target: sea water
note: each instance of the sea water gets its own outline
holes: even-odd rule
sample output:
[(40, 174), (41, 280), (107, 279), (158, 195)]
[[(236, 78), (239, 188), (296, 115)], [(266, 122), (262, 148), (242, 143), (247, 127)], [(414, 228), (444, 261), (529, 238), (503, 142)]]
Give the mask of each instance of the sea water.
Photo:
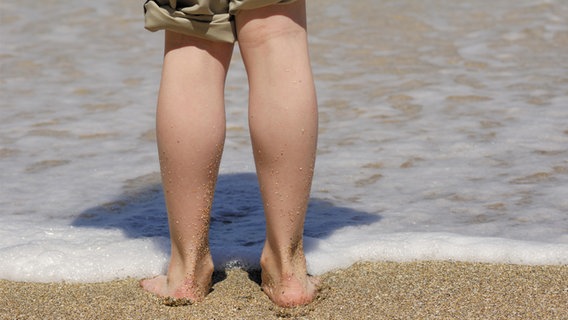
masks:
[[(312, 0), (308, 2), (310, 42), (320, 108), (320, 135), (317, 164), (305, 232), (305, 248), (310, 273), (318, 274), (359, 261), (451, 260), (527, 264), (568, 264), (568, 6), (562, 0), (467, 0), (455, 2), (436, 0), (358, 1), (346, 6), (338, 0)], [(0, 278), (21, 281), (102, 281), (127, 277), (145, 277), (165, 272), (169, 255), (169, 238), (155, 144), (154, 118), (161, 63), (163, 34), (143, 30), (142, 1), (67, 2), (54, 0), (38, 3), (24, 0), (0, 2)], [(217, 267), (257, 267), (264, 238), (264, 220), (247, 128), (247, 81), (240, 57), (236, 49), (226, 85), (227, 139), (212, 215), (211, 248)]]

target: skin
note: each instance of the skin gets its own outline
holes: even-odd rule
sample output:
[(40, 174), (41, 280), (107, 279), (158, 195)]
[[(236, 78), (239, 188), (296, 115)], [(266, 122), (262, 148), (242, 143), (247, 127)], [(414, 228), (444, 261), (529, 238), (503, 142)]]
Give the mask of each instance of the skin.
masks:
[[(307, 275), (306, 264), (303, 248), (303, 230), (315, 162), (317, 138), (317, 104), (308, 51), (304, 0), (300, 0), (291, 4), (269, 6), (253, 10), (244, 10), (235, 17), (239, 44), (249, 81), (249, 124), (255, 162), (265, 211), (267, 235), (260, 262), (262, 270), (262, 288), (269, 298), (278, 306), (289, 307), (308, 304), (316, 297), (318, 280)], [(157, 121), (158, 148), (170, 228), (172, 254), (167, 274), (141, 281), (143, 288), (159, 296), (188, 300), (193, 302), (202, 301), (210, 290), (213, 267), (208, 240), (210, 212), (225, 137), (224, 88), (233, 45), (205, 40), (166, 31), (164, 64), (158, 100)]]

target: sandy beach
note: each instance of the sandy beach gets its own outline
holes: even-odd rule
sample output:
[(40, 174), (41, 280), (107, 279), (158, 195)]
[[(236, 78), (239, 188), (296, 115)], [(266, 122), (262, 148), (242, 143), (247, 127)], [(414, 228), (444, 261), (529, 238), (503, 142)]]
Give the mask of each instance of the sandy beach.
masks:
[(533, 266), (447, 262), (419, 262), (403, 263), (378, 262), (356, 264), (348, 268), (322, 274), (322, 290), (317, 300), (309, 306), (291, 309), (275, 307), (262, 292), (258, 284), (258, 274), (237, 269), (215, 274), (213, 289), (204, 302), (188, 306), (170, 307), (162, 305), (158, 299), (144, 292), (138, 285), (139, 279), (130, 279), (101, 283), (27, 283), (0, 280), (0, 295), (5, 302), (0, 310), (0, 319), (568, 319), (568, 266)]

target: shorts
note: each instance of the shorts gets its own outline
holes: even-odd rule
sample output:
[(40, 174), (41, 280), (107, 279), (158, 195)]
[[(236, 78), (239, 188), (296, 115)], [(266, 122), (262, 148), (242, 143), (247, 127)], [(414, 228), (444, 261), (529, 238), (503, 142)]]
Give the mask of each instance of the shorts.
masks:
[(147, 0), (144, 5), (145, 24), (145, 28), (151, 31), (168, 30), (209, 40), (233, 43), (237, 40), (234, 21), (234, 15), (240, 10), (254, 9), (269, 5), (290, 3), (296, 0)]

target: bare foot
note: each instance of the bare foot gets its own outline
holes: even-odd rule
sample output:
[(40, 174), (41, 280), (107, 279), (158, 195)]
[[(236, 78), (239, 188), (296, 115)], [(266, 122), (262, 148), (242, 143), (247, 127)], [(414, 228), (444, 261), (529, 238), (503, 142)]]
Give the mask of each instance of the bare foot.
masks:
[(166, 305), (174, 306), (192, 304), (192, 303), (202, 301), (209, 292), (211, 287), (211, 276), (213, 271), (213, 267), (200, 270), (201, 275), (199, 277), (195, 276), (187, 276), (178, 277), (178, 281), (172, 280), (169, 276), (163, 275), (148, 279), (141, 280), (140, 283), (143, 289), (163, 299), (162, 302)]
[(283, 307), (292, 307), (306, 305), (310, 303), (316, 298), (320, 284), (319, 278), (310, 276), (307, 274), (305, 258), (302, 251), (298, 251), (293, 258), (280, 262), (271, 252), (266, 246), (261, 257), (262, 279), (262, 288), (266, 295), (277, 305)]
[(173, 306), (186, 305), (203, 300), (205, 296), (198, 286), (194, 285), (192, 281), (188, 280), (186, 281), (176, 288), (169, 286), (167, 276), (161, 275), (153, 278), (141, 280), (140, 283), (143, 289), (163, 299), (163, 304)]
[(318, 278), (307, 275), (297, 277), (293, 275), (287, 275), (276, 281), (272, 278), (268, 276), (267, 277), (263, 271), (262, 282), (262, 288), (266, 295), (277, 305), (281, 307), (295, 307), (310, 304), (316, 297), (318, 292), (319, 280)]

